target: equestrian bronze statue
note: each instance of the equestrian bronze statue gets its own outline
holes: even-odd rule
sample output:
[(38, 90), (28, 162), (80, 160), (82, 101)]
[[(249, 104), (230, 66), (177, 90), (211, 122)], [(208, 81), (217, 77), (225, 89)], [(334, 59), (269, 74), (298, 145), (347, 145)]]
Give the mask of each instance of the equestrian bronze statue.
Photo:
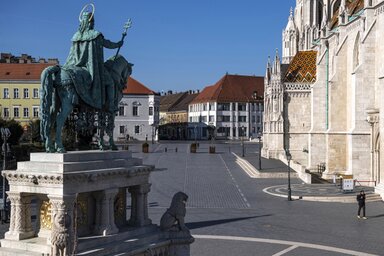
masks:
[[(75, 120), (78, 127), (88, 127), (84, 123), (91, 124), (91, 128), (97, 128), (99, 135), (99, 145), (101, 149), (106, 149), (103, 139), (104, 133), (108, 134), (110, 149), (117, 150), (113, 137), (115, 115), (118, 110), (118, 104), (122, 97), (122, 92), (132, 71), (133, 64), (129, 63), (124, 57), (118, 54), (127, 31), (131, 24), (130, 20), (125, 24), (122, 39), (117, 43), (106, 40), (102, 34), (94, 29), (94, 17), (95, 9), (93, 3), (84, 7), (79, 16), (80, 25), (78, 30), (72, 38), (72, 46), (66, 62), (63, 66), (52, 66), (45, 69), (41, 74), (40, 115), (41, 122), (40, 133), (45, 146), (46, 152), (65, 152), (62, 140), (62, 130), (67, 119), (75, 107), (78, 111)], [(119, 48), (116, 55), (104, 62), (103, 47), (111, 49)], [(92, 11), (87, 11), (87, 7), (91, 7)]]

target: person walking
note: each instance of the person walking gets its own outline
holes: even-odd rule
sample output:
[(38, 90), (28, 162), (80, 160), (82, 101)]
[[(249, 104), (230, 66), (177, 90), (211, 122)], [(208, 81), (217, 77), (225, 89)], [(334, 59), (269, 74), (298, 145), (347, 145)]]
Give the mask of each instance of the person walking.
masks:
[(364, 215), (366, 214), (365, 207), (365, 201), (366, 197), (364, 191), (365, 190), (361, 190), (359, 194), (357, 195), (356, 199), (358, 202), (358, 207), (359, 205), (358, 212), (358, 216), (357, 216), (360, 220), (361, 216), (360, 214), (361, 212), (361, 208), (363, 211), (363, 217), (361, 218), (366, 219), (368, 218)]

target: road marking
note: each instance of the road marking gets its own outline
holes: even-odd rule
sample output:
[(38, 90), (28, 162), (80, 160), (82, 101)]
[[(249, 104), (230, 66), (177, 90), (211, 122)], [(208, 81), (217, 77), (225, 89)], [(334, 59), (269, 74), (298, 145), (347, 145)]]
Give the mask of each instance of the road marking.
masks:
[(263, 243), (278, 244), (294, 246), (307, 248), (327, 251), (346, 254), (348, 255), (361, 256), (379, 256), (379, 255), (360, 252), (351, 250), (328, 246), (314, 244), (308, 243), (297, 242), (281, 240), (270, 239), (256, 238), (248, 237), (226, 236), (204, 235), (193, 235), (194, 238), (201, 239), (225, 240), (237, 241), (256, 242)]
[(225, 167), (230, 176), (239, 192), (241, 197), (245, 203), (247, 207), (248, 208), (252, 207), (251, 206), (242, 192), (236, 181), (233, 176), (231, 172), (223, 158), (221, 154), (220, 157), (220, 158), (224, 164)]
[(271, 256), (279, 256), (284, 255), (284, 254), (297, 248), (299, 247), (296, 245), (294, 245), (280, 252), (273, 255)]

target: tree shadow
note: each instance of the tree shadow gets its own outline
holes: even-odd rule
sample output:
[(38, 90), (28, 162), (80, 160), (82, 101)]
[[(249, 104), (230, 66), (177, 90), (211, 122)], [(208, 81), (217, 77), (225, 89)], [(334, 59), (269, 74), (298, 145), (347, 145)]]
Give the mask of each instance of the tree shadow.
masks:
[(213, 226), (227, 223), (245, 220), (263, 217), (268, 217), (273, 215), (271, 214), (264, 214), (266, 215), (253, 216), (251, 217), (235, 218), (226, 219), (214, 220), (207, 221), (193, 222), (186, 223), (186, 226), (190, 229), (197, 229), (199, 228)]

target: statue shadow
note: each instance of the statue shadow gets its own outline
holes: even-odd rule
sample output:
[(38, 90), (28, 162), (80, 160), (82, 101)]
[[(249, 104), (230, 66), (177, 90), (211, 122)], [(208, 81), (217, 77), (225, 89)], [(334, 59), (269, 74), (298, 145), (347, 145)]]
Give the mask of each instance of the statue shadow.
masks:
[(190, 230), (195, 229), (212, 226), (229, 223), (239, 221), (258, 218), (265, 217), (269, 217), (273, 215), (271, 214), (264, 214), (266, 215), (261, 215), (249, 217), (237, 218), (224, 219), (216, 220), (205, 221), (197, 222), (192, 222), (186, 223), (186, 225)]

